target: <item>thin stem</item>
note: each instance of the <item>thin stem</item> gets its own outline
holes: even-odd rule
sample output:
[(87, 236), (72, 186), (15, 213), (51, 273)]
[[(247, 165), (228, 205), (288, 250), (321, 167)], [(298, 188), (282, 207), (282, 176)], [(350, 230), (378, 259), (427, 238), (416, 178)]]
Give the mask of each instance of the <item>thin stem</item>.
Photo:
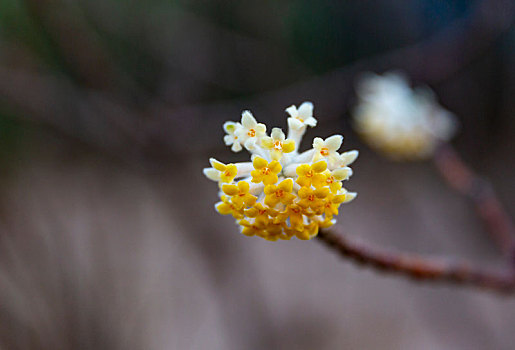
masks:
[(440, 173), (449, 185), (451, 187), (463, 195), (467, 196), (473, 203), (478, 214), (484, 222), (486, 227), (493, 239), (510, 261), (510, 263), (515, 269), (515, 227), (510, 217), (506, 212), (504, 208), (493, 189), (492, 185), (485, 179), (476, 174), (463, 160), (453, 148), (450, 144), (441, 144), (435, 153), (434, 162)]
[(390, 272), (416, 279), (438, 282), (446, 282), (467, 285), (493, 291), (511, 294), (515, 292), (515, 274), (511, 272), (499, 272), (486, 270), (474, 267), (467, 262), (452, 262), (437, 258), (426, 257), (410, 254), (389, 252), (369, 246), (342, 235), (338, 235), (326, 229), (320, 231), (317, 238), (344, 257), (352, 260), (357, 263), (369, 266), (385, 272)]

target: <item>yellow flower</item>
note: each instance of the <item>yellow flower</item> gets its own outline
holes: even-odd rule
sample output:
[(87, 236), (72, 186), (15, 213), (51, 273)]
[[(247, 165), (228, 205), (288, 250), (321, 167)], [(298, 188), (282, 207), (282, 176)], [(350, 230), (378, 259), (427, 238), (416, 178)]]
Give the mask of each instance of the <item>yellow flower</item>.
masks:
[(248, 220), (243, 219), (238, 222), (242, 227), (241, 233), (248, 236), (261, 235), (263, 231), (264, 231), (268, 224), (268, 219), (261, 218), (261, 219), (254, 220), (253, 224), (252, 222), (251, 224)]
[(241, 233), (248, 236), (252, 236), (256, 235), (270, 241), (275, 241), (279, 239), (288, 240), (290, 237), (284, 233), (284, 224), (275, 224), (271, 222), (268, 218), (260, 217), (255, 219), (251, 222), (245, 219), (239, 221), (238, 223), (242, 226)]
[(284, 223), (279, 223), (269, 222), (263, 236), (260, 236), (263, 238), (270, 241), (277, 241), (278, 239), (287, 240), (288, 240), (292, 237), (288, 235), (286, 231), (286, 227)]
[(319, 225), (317, 222), (313, 221), (308, 225), (306, 225), (303, 231), (297, 231), (294, 233), (296, 237), (302, 240), (308, 240), (317, 235), (318, 233)]
[(221, 162), (220, 162), (213, 158), (212, 159), (211, 157), (210, 162), (213, 168), (221, 172), (219, 174), (221, 182), (228, 183), (233, 181), (237, 174), (237, 166), (234, 164), (227, 164), (227, 165)]
[(291, 204), (286, 207), (286, 209), (278, 214), (274, 222), (281, 222), (285, 223), (288, 218), (290, 223), (291, 228), (297, 231), (302, 231), (304, 228), (304, 222), (303, 215), (313, 215), (313, 213), (308, 211), (304, 208), (296, 204)]
[(326, 175), (325, 184), (330, 188), (332, 193), (338, 192), (342, 187), (341, 181), (346, 180), (352, 175), (352, 170), (348, 166), (343, 168), (339, 168), (332, 171), (327, 170), (324, 174)]
[(279, 180), (277, 175), (282, 169), (281, 164), (277, 161), (273, 161), (269, 163), (263, 158), (256, 156), (253, 161), (254, 170), (251, 173), (252, 178), (252, 182), (257, 183), (263, 182), (266, 185), (275, 184)]
[(277, 185), (267, 185), (264, 190), (265, 196), (266, 194), (265, 200), (265, 204), (273, 208), (279, 203), (281, 203), (285, 205), (289, 204), (294, 200), (296, 196), (291, 193), (293, 189), (293, 179), (286, 179)]
[(298, 176), (296, 181), (300, 186), (309, 187), (313, 184), (313, 186), (318, 187), (324, 186), (325, 184), (326, 177), (323, 173), (327, 168), (327, 163), (322, 160), (312, 165), (304, 164), (297, 167), (296, 172)]
[(327, 218), (322, 221), (318, 223), (319, 228), (326, 228), (330, 227), (335, 224), (336, 220), (335, 220), (331, 218)]
[(242, 207), (238, 207), (230, 201), (228, 197), (226, 196), (221, 196), (221, 201), (215, 204), (215, 208), (219, 213), (223, 215), (227, 215), (231, 214), (235, 219), (241, 219), (244, 217), (243, 213), (243, 209)]
[(234, 164), (230, 164), (226, 165), (213, 158), (210, 158), (210, 162), (212, 167), (203, 169), (204, 175), (209, 179), (213, 181), (217, 181), (222, 188), (223, 183), (230, 183), (236, 178), (248, 177), (250, 174), (253, 167), (252, 162), (241, 162)]
[(239, 181), (237, 185), (231, 184), (223, 184), (222, 190), (226, 195), (232, 196), (232, 202), (238, 207), (245, 205), (248, 207), (252, 206), (257, 201), (257, 197), (250, 194), (249, 191), (250, 186), (248, 182), (244, 181)]
[(304, 208), (310, 208), (317, 214), (321, 213), (324, 203), (323, 199), (329, 195), (330, 191), (328, 188), (319, 188), (314, 190), (310, 188), (306, 187), (302, 187), (298, 192), (298, 194), (301, 199), (298, 203), (298, 205)]
[(243, 112), (241, 123), (227, 122), (223, 126), (227, 134), (224, 138), (225, 143), (235, 152), (241, 151), (242, 145), (251, 155), (252, 161), (224, 164), (211, 157), (211, 167), (202, 170), (208, 179), (218, 182), (221, 201), (214, 206), (221, 215), (233, 215), (243, 235), (256, 236), (271, 241), (288, 240), (294, 237), (303, 240), (311, 239), (318, 234), (319, 227), (328, 227), (336, 222), (335, 217), (341, 204), (351, 201), (357, 195), (344, 189), (341, 183), (353, 173), (348, 166), (359, 156), (357, 150), (338, 154), (343, 137), (337, 134), (326, 139), (315, 138), (311, 149), (302, 152), (297, 149), (308, 126), (316, 126), (316, 121), (313, 117), (313, 105), (306, 101), (298, 109), (294, 106), (288, 107), (288, 138), (280, 128), (273, 128), (270, 137), (266, 133), (266, 126), (257, 122), (249, 111)]
[(338, 209), (341, 203), (345, 202), (345, 194), (336, 195), (332, 194), (330, 194), (326, 199), (324, 203), (324, 208), (323, 208), (325, 216), (330, 219), (334, 216), (339, 214), (338, 213)]
[(283, 153), (292, 153), (295, 149), (295, 142), (290, 139), (285, 139), (285, 135), (280, 128), (274, 128), (271, 133), (271, 137), (266, 136), (262, 138), (261, 143), (264, 148), (270, 150), (271, 158), (274, 160), (278, 160), (282, 158)]
[(250, 218), (255, 218), (263, 216), (264, 217), (273, 217), (277, 216), (279, 212), (278, 211), (268, 207), (264, 207), (262, 203), (257, 203), (252, 207), (250, 208), (245, 210), (245, 215)]

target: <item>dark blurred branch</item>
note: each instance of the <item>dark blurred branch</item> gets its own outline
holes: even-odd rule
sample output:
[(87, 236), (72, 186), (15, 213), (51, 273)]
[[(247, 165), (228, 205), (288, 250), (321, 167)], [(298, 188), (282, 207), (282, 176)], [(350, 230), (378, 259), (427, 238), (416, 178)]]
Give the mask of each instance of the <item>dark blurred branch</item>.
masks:
[(506, 212), (494, 191), (492, 185), (485, 179), (476, 174), (463, 160), (453, 148), (450, 144), (442, 144), (437, 150), (433, 159), (436, 166), (442, 176), (451, 187), (463, 195), (468, 197), (474, 204), (477, 212), (484, 222), (490, 234), (510, 261), (510, 262), (515, 269), (515, 227), (510, 217)]
[[(135, 106), (122, 96), (103, 95), (102, 100), (124, 112), (117, 120), (129, 129), (128, 134), (147, 142), (136, 143), (143, 148), (140, 152), (146, 154), (156, 154), (171, 158), (193, 153), (206, 153), (220, 145), (221, 126), (224, 121), (238, 119), (242, 109), (252, 109), (260, 121), (275, 124), (276, 112), (293, 103), (297, 104), (305, 100), (312, 100), (317, 107), (316, 116), (320, 122), (334, 121), (349, 109), (353, 101), (353, 83), (360, 73), (367, 70), (382, 71), (401, 67), (413, 78), (434, 84), (447, 79), (474, 59), (498, 38), (512, 22), (515, 11), (515, 3), (507, 0), (481, 1), (469, 15), (426, 42), (361, 61), (318, 77), (284, 88), (242, 100), (230, 100), (219, 103), (171, 108), (157, 99), (150, 101), (145, 107)], [(44, 103), (57, 113), (46, 114), (44, 119), (46, 123), (77, 137), (77, 132), (87, 142), (89, 136), (96, 147), (112, 145), (112, 138), (117, 139), (119, 131), (110, 121), (105, 122), (100, 119), (109, 116), (111, 109), (100, 105), (88, 106), (88, 93), (76, 89), (78, 98), (70, 101), (67, 94), (53, 96), (45, 103), (43, 98), (49, 98), (43, 85), (37, 92), (28, 85), (26, 89), (19, 89), (14, 93), (9, 90), (9, 83), (0, 89), (0, 98), (8, 104), (18, 104), (23, 101), (23, 108), (35, 112), (25, 117), (40, 120), (40, 104)], [(59, 0), (27, 0), (40, 16), (49, 16), (42, 8)], [(81, 57), (82, 48), (73, 46), (69, 52), (79, 66), (87, 68), (89, 63)], [(3, 69), (4, 81), (20, 86), (16, 79), (27, 75)], [(40, 84), (45, 83), (37, 73), (30, 73)], [(59, 24), (58, 33), (67, 28), (67, 24)], [(78, 119), (75, 110), (87, 110)], [(73, 37), (63, 42), (78, 42)], [(63, 128), (60, 124), (64, 119), (68, 126)], [(95, 73), (90, 84), (95, 85)], [(100, 125), (99, 130), (95, 129), (95, 122)], [(89, 124), (88, 117), (95, 121)], [(110, 154), (116, 151), (106, 149)], [(101, 65), (99, 72), (106, 68)], [(100, 115), (93, 116), (96, 110)], [(43, 91), (41, 97), (36, 94)]]
[(94, 33), (89, 27), (73, 4), (62, 0), (25, 0), (26, 6), (34, 20), (40, 25), (59, 54), (63, 58), (65, 66), (69, 69), (71, 74), (85, 87), (103, 90), (112, 89), (114, 85), (121, 82), (120, 73)]
[(356, 241), (344, 235), (338, 235), (329, 230), (321, 230), (317, 237), (322, 242), (339, 253), (342, 257), (350, 259), (357, 263), (372, 267), (378, 270), (406, 276), (418, 280), (437, 282), (446, 282), (482, 288), (488, 290), (510, 294), (515, 292), (515, 274), (511, 272), (498, 272), (485, 270), (474, 267), (466, 262), (451, 262), (440, 259), (400, 253), (387, 252)]
[(277, 121), (277, 111), (293, 103), (297, 104), (306, 100), (313, 101), (317, 107), (316, 116), (321, 122), (333, 121), (341, 118), (342, 114), (346, 113), (353, 104), (354, 93), (353, 86), (355, 81), (363, 72), (372, 70), (378, 72), (394, 69), (402, 69), (414, 80), (432, 84), (437, 84), (449, 78), (476, 58), (498, 38), (512, 24), (515, 13), (515, 2), (506, 0), (480, 1), (465, 18), (458, 20), (447, 28), (426, 41), (409, 47), (395, 50), (369, 59), (365, 59), (315, 78), (281, 89), (252, 97), (247, 99), (206, 105), (197, 105), (171, 109), (156, 106), (152, 113), (157, 116), (151, 132), (155, 133), (155, 137), (168, 147), (173, 149), (184, 143), (184, 139), (178, 135), (189, 135), (193, 130), (199, 137), (197, 142), (189, 147), (191, 151), (203, 152), (214, 147), (220, 140), (213, 138), (213, 130), (219, 130), (224, 121), (237, 119), (242, 109), (250, 109), (256, 112), (256, 117), (266, 123)]
[(138, 132), (140, 123), (139, 116), (107, 94), (79, 89), (66, 78), (38, 73), (5, 68), (0, 65), (0, 103), (6, 103), (25, 119), (44, 125), (49, 125), (58, 131), (84, 143), (93, 148), (117, 157), (132, 161), (142, 157), (141, 152), (145, 150), (143, 134)]

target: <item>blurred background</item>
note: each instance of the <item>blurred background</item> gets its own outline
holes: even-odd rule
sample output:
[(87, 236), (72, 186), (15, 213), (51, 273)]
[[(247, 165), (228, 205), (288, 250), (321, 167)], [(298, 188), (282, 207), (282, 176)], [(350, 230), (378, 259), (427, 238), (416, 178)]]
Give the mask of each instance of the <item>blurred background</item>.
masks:
[(337, 230), (387, 248), (468, 259), (480, 265), (502, 266), (500, 255), (467, 200), (445, 186), (431, 162), (397, 163), (381, 158), (359, 141), (350, 127), (350, 112), (356, 101), (354, 85), (362, 72), (401, 69), (416, 83), (433, 87), (442, 105), (456, 115), (462, 126), (453, 144), (472, 167), (490, 179), (511, 216), (515, 216), (515, 28), (515, 2), (507, 0), (256, 1), (148, 0), (1, 0), (0, 13), (0, 349), (514, 349), (515, 299), (452, 286), (422, 284), (360, 268), (338, 257), (317, 241), (270, 242), (240, 235), (231, 218), (217, 215), (212, 205), (217, 201), (217, 187), (200, 173), (211, 155), (225, 162), (243, 160), (247, 155), (231, 153), (222, 143), (224, 120), (239, 120), (242, 109), (251, 109), (258, 120), (272, 126), (286, 127), (285, 107), (308, 100), (314, 103), (319, 126), (306, 135), (306, 148), (313, 136), (345, 135), (343, 150), (360, 149), (348, 187), (360, 196), (341, 210)]

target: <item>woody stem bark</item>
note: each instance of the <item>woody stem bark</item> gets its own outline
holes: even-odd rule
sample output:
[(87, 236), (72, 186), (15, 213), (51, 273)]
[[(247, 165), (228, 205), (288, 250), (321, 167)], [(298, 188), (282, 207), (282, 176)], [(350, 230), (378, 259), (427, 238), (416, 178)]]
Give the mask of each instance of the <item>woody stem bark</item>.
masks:
[(497, 196), (491, 184), (485, 179), (478, 175), (467, 165), (450, 144), (445, 143), (440, 145), (437, 150), (433, 159), (436, 167), (448, 185), (456, 191), (469, 198), (474, 205), (477, 213), (484, 223), (486, 228), (503, 253), (509, 261), (510, 266), (515, 270), (515, 226)]
[(515, 290), (515, 274), (511, 271), (496, 271), (475, 267), (465, 261), (448, 261), (441, 258), (431, 257), (423, 257), (415, 254), (397, 253), (379, 249), (343, 235), (338, 235), (327, 229), (319, 231), (317, 239), (342, 256), (357, 263), (374, 268), (380, 271), (394, 273), (418, 280), (437, 282), (445, 282), (476, 287), (492, 291), (513, 294)]

